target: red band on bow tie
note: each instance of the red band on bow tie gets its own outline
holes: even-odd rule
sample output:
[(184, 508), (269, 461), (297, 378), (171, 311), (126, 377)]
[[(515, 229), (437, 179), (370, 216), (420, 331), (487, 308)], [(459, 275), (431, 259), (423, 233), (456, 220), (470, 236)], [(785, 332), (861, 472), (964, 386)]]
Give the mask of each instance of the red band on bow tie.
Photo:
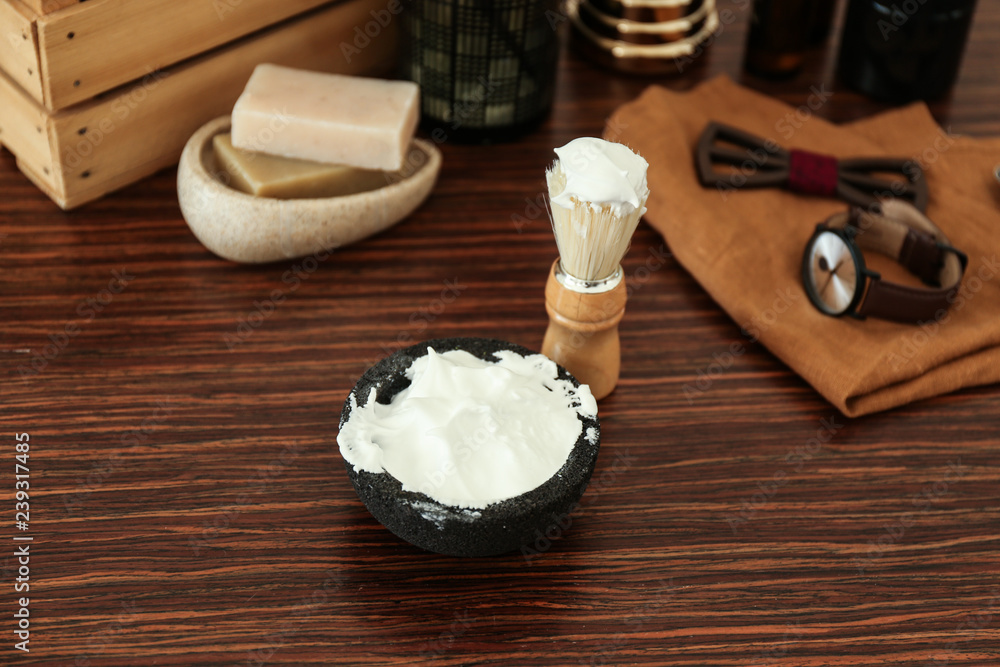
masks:
[[(720, 192), (745, 188), (780, 187), (803, 193), (825, 196), (835, 196), (855, 205), (866, 208), (879, 203), (890, 194), (910, 202), (921, 211), (925, 210), (927, 201), (927, 184), (921, 169), (912, 159), (896, 157), (835, 158), (802, 150), (786, 150), (774, 143), (733, 127), (710, 121), (700, 136), (695, 150), (698, 179), (702, 186), (719, 188)], [(747, 162), (757, 166), (748, 173)]]
[(802, 193), (826, 196), (832, 196), (836, 194), (838, 182), (838, 170), (837, 159), (833, 157), (801, 150), (791, 149), (789, 153), (789, 168), (788, 179), (789, 189)]

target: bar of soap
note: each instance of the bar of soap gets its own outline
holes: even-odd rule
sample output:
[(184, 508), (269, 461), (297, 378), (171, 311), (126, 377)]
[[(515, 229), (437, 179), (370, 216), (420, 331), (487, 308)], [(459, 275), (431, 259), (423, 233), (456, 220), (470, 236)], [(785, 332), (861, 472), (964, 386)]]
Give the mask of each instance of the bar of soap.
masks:
[(395, 171), (401, 168), (417, 124), (419, 112), (419, 87), (413, 82), (383, 80), (307, 71), (260, 63), (250, 78), (232, 113), (232, 143), (237, 148), (287, 157), (363, 168)]
[(230, 134), (224, 133), (213, 136), (213, 148), (218, 165), (229, 177), (229, 185), (243, 192), (257, 196), (281, 199), (314, 198), (340, 196), (373, 190), (399, 180), (390, 173), (281, 157), (238, 149), (232, 145)]

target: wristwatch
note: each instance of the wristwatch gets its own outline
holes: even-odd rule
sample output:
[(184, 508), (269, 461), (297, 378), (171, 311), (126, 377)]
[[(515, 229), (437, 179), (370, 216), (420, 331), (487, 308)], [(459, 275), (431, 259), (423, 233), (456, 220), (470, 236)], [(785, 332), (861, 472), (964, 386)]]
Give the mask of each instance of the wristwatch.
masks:
[[(925, 215), (904, 200), (885, 200), (867, 210), (855, 207), (818, 224), (805, 249), (802, 262), (802, 277), (807, 295), (819, 311), (830, 316), (848, 315), (861, 320), (868, 316), (911, 323), (934, 319), (947, 309), (960, 285), (967, 263), (966, 255), (953, 247), (940, 229)], [(893, 258), (921, 280), (928, 288), (914, 287), (884, 281), (879, 274), (866, 268), (861, 249), (874, 251)]]

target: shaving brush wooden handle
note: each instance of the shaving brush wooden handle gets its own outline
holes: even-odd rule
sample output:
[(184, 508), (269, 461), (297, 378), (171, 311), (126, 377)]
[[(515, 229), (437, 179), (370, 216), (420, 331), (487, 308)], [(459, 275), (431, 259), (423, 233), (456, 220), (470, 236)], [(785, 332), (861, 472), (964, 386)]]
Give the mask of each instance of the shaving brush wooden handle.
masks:
[(626, 302), (626, 287), (619, 268), (616, 285), (605, 291), (576, 291), (559, 279), (557, 273), (563, 276), (557, 259), (550, 271), (545, 290), (546, 306), (550, 322), (544, 337), (542, 353), (567, 369), (580, 382), (588, 385), (596, 400), (600, 400), (612, 392), (618, 381), (621, 363), (618, 326), (624, 314)]
[(550, 203), (549, 211), (560, 258), (552, 265), (546, 287), (546, 307), (551, 319), (543, 343), (543, 353), (564, 367), (582, 383), (587, 384), (596, 400), (602, 399), (613, 391), (619, 378), (621, 360), (618, 324), (623, 316), (627, 297), (621, 264), (639, 220), (646, 210), (645, 204), (649, 195), (646, 179), (647, 162), (624, 145), (590, 137), (580, 137), (555, 150), (558, 157), (545, 174)]

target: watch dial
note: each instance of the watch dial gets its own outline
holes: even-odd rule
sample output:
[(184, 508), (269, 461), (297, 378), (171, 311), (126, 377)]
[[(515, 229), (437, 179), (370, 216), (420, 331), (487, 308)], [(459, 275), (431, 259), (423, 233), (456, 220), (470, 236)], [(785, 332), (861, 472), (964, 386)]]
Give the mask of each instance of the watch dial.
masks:
[(857, 269), (852, 252), (843, 238), (832, 232), (826, 231), (816, 236), (810, 250), (808, 260), (807, 278), (812, 282), (813, 294), (818, 301), (816, 305), (829, 314), (838, 315), (844, 313), (851, 304), (857, 290), (858, 278)]

